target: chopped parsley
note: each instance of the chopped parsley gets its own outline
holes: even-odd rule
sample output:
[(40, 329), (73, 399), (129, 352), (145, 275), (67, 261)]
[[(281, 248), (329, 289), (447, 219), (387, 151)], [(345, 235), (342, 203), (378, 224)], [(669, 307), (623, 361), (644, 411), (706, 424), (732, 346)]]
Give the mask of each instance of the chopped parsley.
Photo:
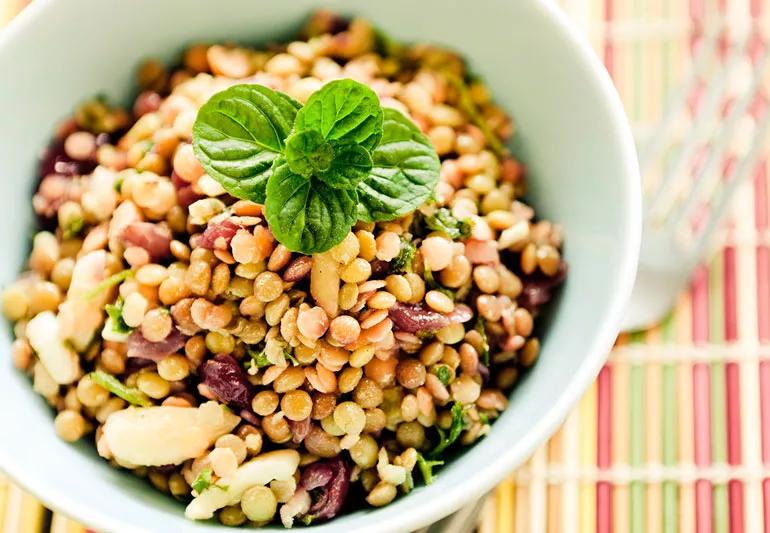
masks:
[(486, 331), (485, 322), (483, 317), (479, 316), (477, 320), (476, 324), (474, 328), (480, 335), (482, 339), (482, 344), (481, 349), (479, 355), (484, 365), (489, 366), (490, 362), (490, 350)]
[[(268, 358), (264, 350), (257, 351), (257, 350), (248, 349), (247, 352), (251, 359), (246, 364), (247, 370), (264, 368), (273, 364)], [(284, 358), (290, 361), (293, 366), (298, 366), (300, 363), (293, 355), (290, 348), (288, 347), (283, 351)]]
[(137, 389), (127, 386), (121, 382), (114, 376), (105, 372), (100, 370), (89, 373), (90, 379), (100, 386), (131, 404), (143, 407), (147, 407), (152, 405), (150, 401), (144, 393)]
[(425, 458), (422, 454), (418, 452), (417, 457), (417, 465), (420, 471), (424, 481), (426, 485), (430, 485), (434, 481), (433, 467), (440, 466), (444, 465), (444, 461), (440, 460), (430, 460)]
[(89, 300), (93, 299), (103, 292), (114, 286), (118, 285), (127, 279), (132, 274), (131, 270), (127, 269), (110, 276), (102, 281), (85, 294), (84, 299)]
[(429, 452), (428, 457), (434, 459), (438, 457), (459, 438), (462, 432), (465, 428), (464, 411), (463, 405), (459, 402), (455, 402), (451, 409), (451, 413), (452, 419), (448, 434), (443, 430), (437, 427), (440, 439), (439, 443), (434, 449)]
[(210, 487), (213, 483), (212, 468), (204, 468), (198, 475), (192, 483), (192, 487), (199, 495), (205, 490)]
[(438, 378), (441, 382), (445, 386), (449, 384), (451, 377), (451, 372), (448, 366), (444, 365), (437, 365), (433, 370), (433, 372)]
[(118, 334), (127, 334), (134, 330), (124, 322), (125, 321), (122, 316), (122, 312), (124, 304), (123, 298), (119, 297), (114, 304), (109, 304), (105, 305), (105, 310), (110, 318), (111, 320), (113, 331)]
[(424, 225), (431, 230), (443, 232), (453, 240), (465, 240), (471, 236), (471, 225), (468, 221), (459, 219), (454, 216), (448, 208), (440, 208), (432, 215), (424, 217)]
[(455, 293), (450, 289), (442, 285), (436, 281), (430, 268), (429, 269), (425, 264), (423, 277), (425, 282), (426, 288), (429, 290), (436, 290), (443, 293), (453, 300), (455, 299)]
[(83, 218), (78, 216), (72, 219), (66, 226), (63, 230), (62, 237), (64, 239), (70, 239), (74, 237), (80, 233), (84, 226), (84, 222)]
[(250, 357), (250, 359), (246, 365), (250, 368), (262, 368), (273, 364), (268, 360), (264, 350), (259, 351), (255, 350), (248, 349), (247, 352)]
[(289, 349), (287, 349), (284, 353), (284, 357), (289, 360), (292, 364), (294, 366), (299, 366), (299, 361), (297, 360)]
[(413, 272), (413, 263), (416, 251), (415, 245), (411, 242), (402, 238), (399, 253), (397, 257), (391, 261), (390, 266), (391, 272)]

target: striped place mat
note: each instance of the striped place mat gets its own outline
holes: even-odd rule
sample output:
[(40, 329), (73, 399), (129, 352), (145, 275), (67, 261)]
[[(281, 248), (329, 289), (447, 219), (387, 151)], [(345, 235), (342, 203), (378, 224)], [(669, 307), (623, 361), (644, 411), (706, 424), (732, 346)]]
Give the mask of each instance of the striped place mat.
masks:
[[(486, 499), (478, 528), (480, 533), (567, 532), (698, 532), (770, 532), (770, 238), (768, 153), (736, 198), (733, 216), (722, 235), (717, 254), (695, 273), (690, 289), (679, 298), (676, 308), (663, 325), (639, 334), (621, 336), (597, 379), (557, 433)], [(770, 31), (770, 0), (559, 0), (563, 8), (588, 37), (614, 78), (639, 141), (651, 135), (670, 95), (686, 74), (694, 44), (714, 20), (727, 20), (733, 28), (744, 29), (753, 23), (762, 27), (766, 40)], [(84, 528), (43, 508), (37, 501), (0, 477), (0, 531), (4, 533), (36, 533), (42, 531), (82, 533)], [(25, 0), (0, 0), (0, 25), (26, 4)]]

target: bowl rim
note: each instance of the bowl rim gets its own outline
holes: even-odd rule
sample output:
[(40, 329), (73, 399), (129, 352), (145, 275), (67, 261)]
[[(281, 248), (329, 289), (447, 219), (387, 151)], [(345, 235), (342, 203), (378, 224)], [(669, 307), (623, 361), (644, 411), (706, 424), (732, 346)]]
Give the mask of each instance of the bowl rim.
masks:
[[(578, 53), (585, 67), (596, 84), (597, 91), (606, 102), (611, 120), (610, 126), (619, 141), (619, 150), (625, 170), (620, 178), (624, 183), (622, 204), (625, 209), (625, 231), (623, 237), (617, 289), (605, 312), (607, 319), (598, 329), (578, 371), (560, 396), (533, 425), (525, 437), (503, 452), (483, 469), (468, 477), (464, 486), (446, 487), (441, 499), (423, 508), (419, 515), (412, 513), (394, 514), (388, 521), (371, 523), (368, 529), (370, 533), (414, 530), (436, 521), (485, 493), (498, 483), (502, 472), (510, 472), (525, 460), (555, 432), (595, 379), (606, 359), (618, 333), (624, 308), (629, 299), (636, 276), (642, 229), (641, 183), (635, 143), (621, 99), (607, 70), (580, 31), (554, 0), (537, 0), (532, 3), (548, 17)], [(87, 502), (76, 500), (69, 495), (65, 487), (49, 486), (35, 469), (14, 462), (0, 446), (0, 468), (16, 483), (34, 495), (49, 507), (80, 522), (104, 531), (144, 531), (126, 524), (110, 515), (108, 511), (90, 508)], [(33, 24), (46, 9), (57, 0), (37, 0), (20, 12), (0, 33), (0, 49), (10, 46), (17, 35)]]

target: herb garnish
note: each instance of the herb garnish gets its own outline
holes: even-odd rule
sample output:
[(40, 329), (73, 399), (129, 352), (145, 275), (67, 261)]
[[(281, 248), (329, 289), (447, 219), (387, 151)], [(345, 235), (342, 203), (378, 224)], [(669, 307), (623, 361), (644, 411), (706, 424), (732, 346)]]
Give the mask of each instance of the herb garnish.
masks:
[(424, 276), (425, 285), (428, 290), (436, 290), (443, 293), (453, 300), (455, 299), (455, 292), (436, 281), (432, 271), (426, 264), (424, 267), (424, 271), (423, 278)]
[(101, 370), (97, 370), (89, 374), (91, 380), (100, 386), (131, 404), (143, 407), (148, 407), (152, 405), (150, 401), (144, 393), (137, 389), (129, 387), (119, 381), (116, 377)]
[(85, 300), (91, 300), (110, 288), (121, 283), (131, 276), (133, 272), (129, 269), (126, 269), (110, 276), (103, 280), (83, 295)]
[(114, 304), (105, 304), (105, 310), (111, 320), (113, 331), (118, 334), (127, 334), (134, 330), (132, 327), (128, 326), (123, 318), (122, 313), (124, 303), (123, 298), (119, 297)]
[(199, 495), (205, 490), (211, 486), (213, 482), (212, 469), (210, 468), (204, 468), (198, 475), (193, 482), (191, 486)]
[(262, 368), (268, 366), (272, 364), (268, 359), (266, 355), (264, 350), (260, 351), (248, 349), (247, 352), (251, 359), (248, 366), (253, 367)]
[(465, 428), (464, 412), (465, 410), (461, 402), (456, 402), (452, 405), (451, 412), (452, 419), (448, 435), (442, 429), (437, 427), (440, 439), (439, 443), (434, 449), (429, 452), (428, 457), (434, 459), (444, 452), (444, 450), (450, 446), (459, 438), (461, 433)]
[(434, 481), (433, 467), (440, 466), (444, 465), (444, 461), (438, 460), (429, 460), (425, 458), (422, 454), (418, 452), (417, 457), (417, 465), (419, 468), (424, 481), (426, 485), (430, 485)]
[(444, 386), (448, 385), (450, 381), (451, 377), (451, 371), (447, 365), (438, 365), (434, 367), (433, 372)]
[[(259, 351), (250, 349), (247, 349), (247, 352), (250, 357), (245, 366), (248, 371), (254, 369), (254, 373), (256, 373), (256, 369), (264, 368), (273, 364), (268, 358), (264, 350)], [(293, 366), (298, 366), (300, 363), (293, 355), (290, 348), (288, 346), (283, 353), (284, 358), (290, 361)]]
[(413, 272), (413, 263), (416, 252), (416, 246), (409, 240), (402, 238), (401, 241), (399, 255), (390, 262), (390, 272)]
[(440, 208), (432, 215), (424, 217), (425, 226), (431, 230), (443, 232), (453, 240), (463, 240), (468, 239), (471, 235), (471, 224), (465, 220), (461, 220), (455, 217), (448, 208)]
[(349, 79), (331, 81), (311, 95), (304, 107), (286, 95), (260, 85), (236, 85), (214, 95), (199, 111), (193, 130), (193, 148), (204, 169), (233, 196), (265, 204), (265, 216), (276, 239), (292, 251), (310, 254), (328, 250), (343, 239), (357, 220), (369, 222), (393, 220), (413, 211), (430, 197), (438, 180), (440, 163), (431, 143), (410, 120), (397, 110), (381, 108), (377, 95), (367, 86)]
[(487, 333), (486, 332), (485, 319), (481, 316), (479, 316), (476, 323), (474, 328), (480, 335), (482, 339), (482, 344), (479, 355), (484, 365), (489, 366), (490, 362), (490, 350)]
[(448, 82), (457, 90), (458, 96), (458, 107), (466, 113), (474, 124), (479, 128), (486, 139), (489, 145), (498, 157), (506, 157), (508, 153), (499, 136), (495, 133), (481, 113), (474, 102), (469, 89), (465, 81), (460, 77), (446, 70), (443, 73)]

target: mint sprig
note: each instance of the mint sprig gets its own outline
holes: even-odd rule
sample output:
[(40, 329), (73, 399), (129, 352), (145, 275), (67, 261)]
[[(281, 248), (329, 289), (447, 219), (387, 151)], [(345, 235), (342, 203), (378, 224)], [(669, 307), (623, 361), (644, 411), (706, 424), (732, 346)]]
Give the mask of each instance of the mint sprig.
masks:
[(222, 185), (231, 195), (261, 203), (265, 203), (265, 191), (274, 160), (283, 152), (285, 141), (292, 129), (300, 104), (288, 96), (260, 85), (241, 84), (233, 86), (212, 96), (199, 111), (193, 129), (193, 145), (195, 154), (208, 174)]
[(417, 208), (430, 197), (438, 181), (440, 162), (430, 142), (410, 120), (398, 111), (382, 108), (376, 95), (368, 86), (349, 79), (331, 81), (311, 95), (304, 107), (285, 95), (260, 85), (236, 85), (214, 95), (199, 111), (193, 130), (193, 148), (205, 171), (235, 197), (265, 204), (265, 216), (276, 239), (292, 251), (308, 254), (326, 251), (342, 241), (356, 221), (385, 221), (401, 217)]

